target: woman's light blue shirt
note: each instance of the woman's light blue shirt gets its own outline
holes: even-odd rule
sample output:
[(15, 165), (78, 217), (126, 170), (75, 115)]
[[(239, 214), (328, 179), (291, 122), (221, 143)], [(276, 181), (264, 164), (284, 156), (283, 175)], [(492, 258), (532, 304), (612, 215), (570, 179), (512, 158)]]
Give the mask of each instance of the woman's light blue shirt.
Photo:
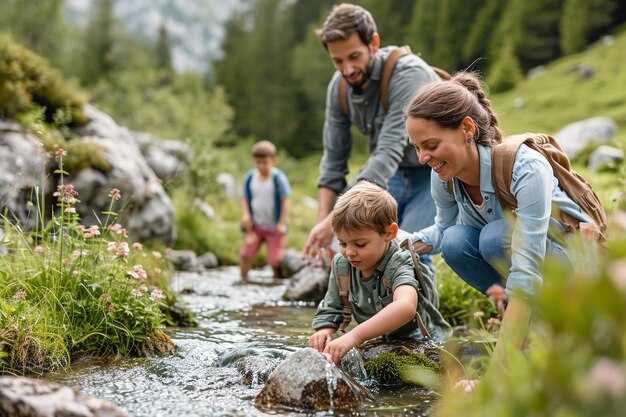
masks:
[[(552, 212), (562, 210), (582, 221), (591, 221), (558, 185), (558, 181), (550, 165), (543, 155), (523, 144), (516, 155), (512, 173), (511, 192), (518, 202), (513, 225), (511, 245), (511, 265), (506, 285), (507, 293), (520, 290), (525, 294), (533, 294), (535, 286), (542, 282), (540, 269), (545, 257), (547, 236)], [(496, 195), (491, 172), (491, 149), (478, 144), (480, 167), (480, 189), (485, 205), (486, 220), (481, 216), (471, 201), (462, 191), (458, 178), (453, 180), (454, 194), (449, 193), (447, 181), (441, 181), (435, 172), (431, 171), (431, 190), (437, 209), (434, 225), (413, 234), (412, 241), (421, 241), (434, 247), (432, 253), (440, 253), (441, 237), (446, 229), (456, 224), (463, 224), (481, 229), (488, 223), (506, 217), (505, 211)]]

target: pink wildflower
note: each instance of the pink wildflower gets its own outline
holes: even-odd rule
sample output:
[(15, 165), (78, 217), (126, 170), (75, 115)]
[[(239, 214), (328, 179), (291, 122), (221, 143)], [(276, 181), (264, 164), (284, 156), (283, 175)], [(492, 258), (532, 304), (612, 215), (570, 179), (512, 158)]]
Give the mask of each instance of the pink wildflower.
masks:
[(118, 251), (117, 250), (117, 244), (114, 242), (109, 242), (107, 245), (107, 251), (112, 252)]
[(75, 250), (72, 255), (73, 257), (78, 258), (82, 257), (87, 256), (89, 252), (88, 251), (84, 249), (79, 249), (81, 250)]
[(158, 251), (153, 251), (152, 254), (155, 259), (158, 260), (162, 259), (162, 254)]
[(138, 288), (132, 288), (131, 290), (131, 294), (135, 297), (137, 298), (142, 296), (143, 294), (143, 292)]
[(62, 148), (59, 148), (56, 152), (56, 157), (59, 158), (65, 156), (67, 156), (67, 151)]
[(58, 200), (64, 203), (69, 204), (75, 204), (77, 200), (76, 200), (75, 196), (79, 194), (78, 193), (71, 184), (57, 186), (57, 191), (53, 193), (53, 196), (58, 197)]
[(131, 276), (134, 279), (138, 281), (142, 281), (147, 279), (147, 272), (144, 270), (142, 265), (134, 265), (132, 271), (127, 271), (127, 274)]
[(26, 290), (20, 289), (15, 293), (14, 298), (19, 300), (23, 300), (25, 299), (27, 295), (25, 291)]
[(611, 263), (608, 268), (609, 276), (610, 278), (617, 287), (622, 290), (626, 290), (626, 260), (616, 260)]
[(116, 233), (122, 229), (122, 227), (121, 225), (116, 223), (117, 224), (109, 225), (108, 228), (109, 230)]
[(129, 246), (127, 242), (121, 242), (118, 247), (118, 257), (122, 258), (126, 258), (128, 255), (130, 251)]
[(76, 213), (76, 208), (74, 207), (66, 207), (64, 210), (64, 212), (69, 213)]
[(141, 243), (137, 242), (134, 242), (136, 243), (132, 243), (134, 244), (132, 245), (134, 249), (141, 250), (143, 249), (143, 245)]
[(70, 264), (71, 263), (70, 259), (66, 258), (65, 257), (62, 261), (62, 264), (66, 266)]
[(149, 298), (153, 301), (157, 302), (161, 301), (165, 299), (165, 295), (163, 294), (161, 289), (154, 289), (149, 296)]
[(116, 307), (115, 304), (111, 303), (110, 303), (108, 307), (108, 309), (109, 313), (113, 313), (114, 312)]
[(42, 245), (38, 245), (34, 248), (34, 252), (37, 253), (44, 253), (45, 251), (45, 247), (41, 246)]
[(605, 392), (611, 395), (615, 398), (621, 398), (626, 390), (626, 373), (621, 363), (607, 358), (600, 358), (595, 362), (590, 371), (588, 382), (591, 388), (596, 390)]
[(108, 301), (110, 297), (111, 296), (107, 293), (102, 293), (99, 297), (99, 301)]
[(488, 324), (491, 325), (500, 325), (501, 323), (501, 322), (498, 318), (494, 317), (490, 317), (487, 321)]
[(108, 195), (108, 197), (109, 197), (116, 201), (120, 199), (121, 197), (121, 193), (119, 189), (115, 188), (113, 188)]

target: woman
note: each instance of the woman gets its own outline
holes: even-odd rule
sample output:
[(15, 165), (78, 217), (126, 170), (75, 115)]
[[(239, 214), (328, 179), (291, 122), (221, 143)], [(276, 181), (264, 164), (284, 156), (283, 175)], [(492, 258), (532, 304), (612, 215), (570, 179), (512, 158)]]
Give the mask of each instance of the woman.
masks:
[[(406, 125), (410, 141), (416, 149), (420, 162), (431, 167), (431, 191), (437, 207), (435, 225), (413, 234), (414, 249), (419, 253), (441, 253), (443, 258), (453, 271), (470, 285), (506, 307), (495, 355), (500, 356), (503, 350), (502, 340), (521, 348), (529, 326), (531, 310), (527, 301), (542, 281), (541, 268), (546, 253), (568, 259), (567, 248), (548, 237), (548, 229), (556, 226), (566, 230), (566, 226), (550, 216), (554, 206), (582, 222), (592, 221), (559, 187), (550, 165), (543, 155), (525, 145), (521, 146), (515, 157), (510, 191), (519, 203), (512, 221), (496, 195), (491, 173), (491, 148), (503, 140), (497, 118), (481, 86), (478, 77), (471, 73), (459, 73), (450, 80), (431, 84), (420, 90), (406, 110)], [(460, 381), (458, 385), (466, 391), (472, 391), (476, 381)]]

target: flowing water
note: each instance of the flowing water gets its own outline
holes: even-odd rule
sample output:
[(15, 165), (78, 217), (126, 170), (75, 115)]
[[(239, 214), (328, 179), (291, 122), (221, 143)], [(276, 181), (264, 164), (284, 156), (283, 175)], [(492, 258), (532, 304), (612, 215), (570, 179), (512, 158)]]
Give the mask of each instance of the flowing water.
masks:
[[(64, 383), (90, 395), (107, 400), (125, 409), (134, 417), (277, 416), (334, 416), (347, 415), (332, 411), (313, 414), (293, 412), (264, 412), (255, 408), (254, 399), (264, 385), (262, 381), (290, 353), (308, 345), (308, 337), (312, 332), (310, 326), (315, 310), (314, 304), (280, 301), (287, 282), (273, 284), (270, 269), (252, 270), (251, 277), (255, 284), (237, 285), (239, 270), (235, 267), (227, 267), (201, 274), (181, 273), (173, 279), (172, 290), (183, 292), (181, 298), (195, 314), (199, 326), (191, 328), (171, 328), (167, 330), (177, 347), (177, 353), (171, 356), (83, 362), (74, 365), (70, 371), (48, 374), (44, 378)], [(375, 394), (376, 404), (347, 414), (351, 416), (427, 416), (433, 396), (428, 391), (413, 387), (386, 387), (367, 386)]]

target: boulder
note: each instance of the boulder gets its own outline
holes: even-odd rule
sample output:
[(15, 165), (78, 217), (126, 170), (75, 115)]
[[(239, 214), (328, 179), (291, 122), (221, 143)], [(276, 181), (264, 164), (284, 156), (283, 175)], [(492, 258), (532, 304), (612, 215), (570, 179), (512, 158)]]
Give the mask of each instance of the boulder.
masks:
[(606, 117), (595, 117), (569, 124), (564, 127), (553, 136), (561, 146), (570, 159), (574, 158), (593, 140), (605, 143), (611, 141), (616, 134), (617, 126), (613, 119)]
[(278, 271), (280, 278), (289, 278), (291, 277), (305, 266), (305, 262), (302, 258), (300, 251), (292, 248), (288, 248), (284, 253), (282, 258), (277, 266)]
[(50, 417), (61, 416), (84, 417), (129, 417), (128, 413), (122, 409), (106, 401), (92, 397), (82, 393), (75, 389), (56, 383), (22, 377), (16, 377), (2, 376), (0, 380), (0, 416), (15, 417)]
[(307, 411), (352, 410), (361, 408), (373, 399), (372, 395), (349, 376), (313, 348), (304, 348), (288, 356), (282, 363), (278, 365), (270, 375), (265, 386), (257, 396), (255, 400), (256, 406), (264, 410), (278, 411), (287, 409)]
[(590, 171), (596, 171), (611, 164), (615, 165), (621, 163), (624, 159), (624, 151), (621, 149), (606, 145), (602, 145), (596, 149), (590, 154), (588, 164), (587, 166)]
[(328, 287), (328, 281), (330, 272), (330, 268), (306, 266), (302, 268), (291, 277), (284, 294), (283, 299), (290, 301), (313, 301), (317, 303), (322, 300)]

